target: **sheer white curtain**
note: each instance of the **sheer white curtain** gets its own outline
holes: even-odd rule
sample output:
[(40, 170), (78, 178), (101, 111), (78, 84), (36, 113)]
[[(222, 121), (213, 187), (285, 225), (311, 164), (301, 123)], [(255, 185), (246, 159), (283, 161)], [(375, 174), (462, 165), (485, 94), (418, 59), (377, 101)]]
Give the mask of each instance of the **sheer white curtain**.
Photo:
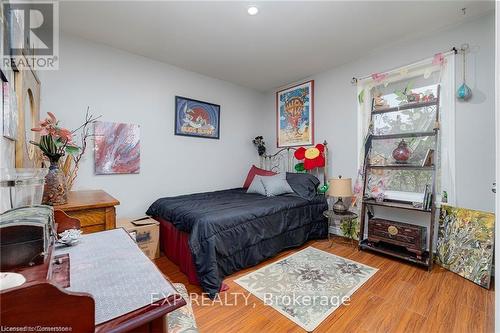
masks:
[(392, 84), (420, 78), (440, 84), (440, 117), (439, 146), (437, 154), (438, 174), (437, 173), (436, 203), (441, 202), (441, 195), (445, 190), (448, 195), (448, 202), (454, 206), (456, 199), (455, 170), (455, 59), (454, 53), (446, 53), (383, 73), (375, 74), (368, 78), (359, 80), (357, 84), (358, 101), (358, 139), (357, 143), (359, 154), (358, 160), (359, 176), (354, 190), (360, 201), (362, 182), (363, 177), (362, 173), (364, 160), (364, 142), (370, 128), (370, 123), (373, 93), (380, 88), (385, 90), (390, 89)]
[[(443, 67), (441, 75), (441, 90), (440, 113), (441, 117), (440, 124), (440, 182), (438, 182), (439, 196), (445, 190), (448, 194), (448, 201), (451, 205), (456, 206), (456, 182), (455, 177), (456, 167), (455, 144), (455, 105), (456, 101), (455, 94), (455, 55), (446, 56), (447, 63)], [(440, 202), (442, 197), (438, 196), (436, 202)]]

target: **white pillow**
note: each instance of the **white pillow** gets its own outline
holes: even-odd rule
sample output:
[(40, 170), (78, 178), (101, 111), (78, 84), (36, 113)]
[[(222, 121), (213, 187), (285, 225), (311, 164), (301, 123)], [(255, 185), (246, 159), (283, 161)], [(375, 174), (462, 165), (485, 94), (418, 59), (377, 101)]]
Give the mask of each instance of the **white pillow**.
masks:
[(247, 190), (247, 193), (251, 193), (260, 194), (265, 196), (266, 194), (266, 190), (263, 184), (262, 179), (265, 178), (264, 176), (256, 175), (255, 176)]
[(286, 173), (279, 173), (279, 174), (272, 176), (263, 177), (261, 180), (265, 189), (265, 192), (268, 197), (281, 195), (283, 194), (294, 193), (293, 189), (291, 188), (286, 179)]

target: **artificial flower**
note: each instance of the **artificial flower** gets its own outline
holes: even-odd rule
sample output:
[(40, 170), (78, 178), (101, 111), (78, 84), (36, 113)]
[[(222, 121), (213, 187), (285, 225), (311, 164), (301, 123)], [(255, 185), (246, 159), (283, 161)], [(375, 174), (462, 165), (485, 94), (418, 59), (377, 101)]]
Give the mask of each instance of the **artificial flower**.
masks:
[(382, 82), (388, 75), (384, 73), (373, 73), (371, 76), (374, 81), (378, 83)]
[(31, 141), (29, 142), (40, 148), (44, 155), (52, 161), (57, 161), (66, 154), (77, 155), (81, 149), (73, 143), (73, 132), (65, 128), (58, 127), (58, 121), (54, 114), (48, 111), (48, 117), (39, 123), (39, 127), (32, 128), (32, 131), (40, 133), (40, 138), (39, 142)]
[(56, 129), (57, 121), (57, 120), (53, 113), (49, 112), (47, 113), (48, 117), (42, 121), (40, 122), (39, 127), (30, 129), (36, 132), (40, 132), (40, 135), (50, 135), (54, 137), (57, 135)]
[(314, 147), (307, 148), (301, 147), (295, 151), (294, 155), (297, 160), (304, 160), (304, 169), (309, 170), (313, 169), (317, 167), (325, 167), (324, 148), (324, 144), (318, 144)]
[(57, 130), (57, 134), (62, 141), (67, 143), (71, 143), (72, 141), (72, 133), (70, 130), (63, 128), (58, 128)]
[(445, 63), (445, 59), (443, 54), (441, 53), (437, 53), (436, 55), (435, 53), (432, 63), (433, 65), (437, 65), (441, 66)]

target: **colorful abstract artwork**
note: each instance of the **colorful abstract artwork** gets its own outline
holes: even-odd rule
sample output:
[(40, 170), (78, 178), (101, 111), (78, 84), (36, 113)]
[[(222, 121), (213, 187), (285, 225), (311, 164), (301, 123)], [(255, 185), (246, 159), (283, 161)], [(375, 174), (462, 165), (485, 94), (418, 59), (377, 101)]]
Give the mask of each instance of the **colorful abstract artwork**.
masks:
[(103, 122), (98, 121), (94, 123), (95, 146), (95, 172), (97, 175), (116, 174), (134, 174), (139, 173), (140, 167), (140, 129), (139, 125), (121, 123)]
[(440, 213), (436, 259), (438, 264), (451, 271), (485, 288), (489, 288), (492, 270), (492, 265), (494, 246), (494, 229), (495, 215), (491, 213), (449, 206), (442, 206)]
[(277, 132), (277, 147), (290, 147), (294, 146), (313, 145), (314, 123), (313, 119), (314, 115), (314, 82), (313, 80), (276, 92)]
[(220, 106), (215, 104), (200, 101), (183, 97), (176, 96), (175, 101), (175, 135), (199, 137), (215, 139), (219, 139), (220, 125)]

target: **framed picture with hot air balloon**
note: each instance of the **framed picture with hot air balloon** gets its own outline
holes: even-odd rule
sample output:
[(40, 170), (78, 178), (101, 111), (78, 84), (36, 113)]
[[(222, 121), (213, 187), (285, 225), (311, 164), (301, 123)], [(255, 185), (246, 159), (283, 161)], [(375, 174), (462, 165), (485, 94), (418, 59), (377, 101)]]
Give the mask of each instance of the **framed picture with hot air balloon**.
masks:
[(214, 139), (219, 139), (220, 135), (220, 105), (205, 102), (184, 97), (176, 96), (175, 99), (175, 135), (199, 137)]
[(277, 127), (277, 145), (279, 148), (283, 147), (306, 146), (314, 144), (314, 81), (312, 80), (285, 89), (277, 92), (276, 97)]

